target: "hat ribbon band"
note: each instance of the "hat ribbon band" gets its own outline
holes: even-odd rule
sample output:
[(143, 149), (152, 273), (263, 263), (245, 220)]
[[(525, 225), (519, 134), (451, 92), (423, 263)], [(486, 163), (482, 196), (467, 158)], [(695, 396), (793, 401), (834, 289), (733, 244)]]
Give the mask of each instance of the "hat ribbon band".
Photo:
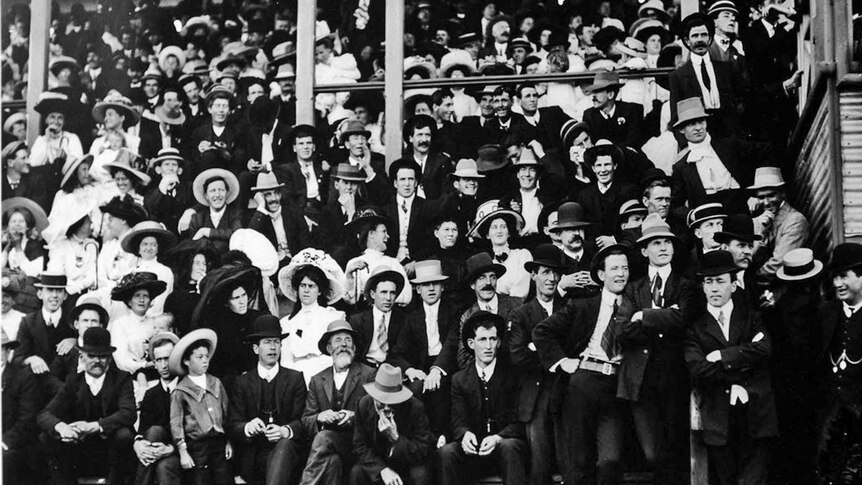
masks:
[(815, 265), (813, 260), (801, 266), (784, 266), (784, 273), (789, 276), (798, 276), (803, 275), (809, 272), (814, 269)]
[(382, 392), (389, 393), (394, 393), (402, 391), (403, 386), (400, 384), (393, 386), (388, 386), (375, 382), (374, 384), (376, 388)]

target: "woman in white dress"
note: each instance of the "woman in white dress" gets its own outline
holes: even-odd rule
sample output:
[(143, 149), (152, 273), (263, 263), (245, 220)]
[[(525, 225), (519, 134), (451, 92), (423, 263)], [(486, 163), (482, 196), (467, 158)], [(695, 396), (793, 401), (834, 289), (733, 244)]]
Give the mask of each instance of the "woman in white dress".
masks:
[(319, 250), (309, 248), (300, 252), (279, 273), (278, 278), (280, 288), (285, 297), (297, 303), (290, 315), (281, 319), (282, 332), (287, 335), (282, 349), (281, 364), (285, 367), (303, 372), (307, 386), (313, 376), (332, 365), (332, 358), (324, 353), (317, 345), (331, 321), (345, 318), (344, 313), (328, 306), (338, 301), (344, 293), (344, 275), (337, 263), (327, 254)]
[(121, 244), (123, 250), (138, 257), (138, 263), (134, 272), (149, 272), (155, 274), (159, 280), (166, 283), (167, 290), (163, 292), (157, 297), (153, 297), (151, 306), (146, 315), (151, 317), (161, 315), (164, 311), (164, 304), (174, 287), (174, 275), (171, 269), (157, 260), (159, 253), (163, 253), (176, 243), (176, 237), (159, 223), (154, 221), (144, 221), (135, 225), (130, 232), (123, 237)]
[(35, 278), (43, 271), (45, 264), (45, 255), (44, 244), (41, 234), (48, 224), (48, 218), (40, 206), (31, 200), (23, 197), (15, 197), (3, 201), (2, 228), (2, 252), (0, 252), (0, 267), (6, 269), (20, 271), (27, 276)]
[(532, 255), (528, 249), (510, 249), (510, 235), (519, 233), (524, 224), (524, 219), (519, 213), (499, 206), (499, 200), (491, 200), (482, 204), (477, 210), (477, 214), (474, 226), (468, 234), (469, 237), (481, 237), (487, 239), (491, 245), (490, 251), (494, 261), (506, 267), (507, 272), (498, 278), (496, 290), (499, 293), (523, 299), (528, 293), (530, 284), (530, 274), (524, 267), (524, 263), (532, 261)]
[(97, 261), (99, 245), (92, 236), (92, 224), (89, 206), (73, 205), (68, 208), (69, 213), (60, 213), (52, 216), (51, 223), (45, 232), (48, 243), (49, 254), (48, 271), (55, 274), (63, 274), (67, 276), (67, 292), (72, 296), (80, 294), (96, 287)]

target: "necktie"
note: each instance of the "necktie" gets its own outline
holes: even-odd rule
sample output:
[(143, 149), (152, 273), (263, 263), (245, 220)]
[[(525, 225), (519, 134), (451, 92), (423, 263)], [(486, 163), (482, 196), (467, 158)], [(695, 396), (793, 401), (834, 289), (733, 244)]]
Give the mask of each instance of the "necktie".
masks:
[(729, 333), (726, 328), (726, 318), (723, 312), (724, 311), (720, 311), (718, 317), (718, 322), (722, 330), (722, 331), (729, 340)]
[(707, 90), (711, 90), (711, 81), (705, 61), (701, 61), (701, 71), (702, 79), (703, 83)]
[(607, 327), (602, 336), (601, 343), (601, 347), (609, 359), (612, 359), (619, 354), (616, 338), (616, 323), (615, 319), (618, 309), (618, 303), (614, 301), (612, 313)]
[(387, 353), (388, 351), (388, 341), (386, 325), (385, 316), (382, 315), (380, 319), (378, 330), (377, 341), (378, 346), (382, 352)]
[(653, 304), (655, 307), (662, 308), (663, 304), (661, 291), (663, 282), (660, 274), (656, 273), (655, 277), (653, 278), (652, 289), (651, 291), (652, 295)]
[(406, 200), (402, 200), (401, 208), (402, 212), (407, 213), (408, 211), (408, 206), (407, 208)]
[(483, 383), (485, 383), (487, 382), (484, 369), (483, 369), (481, 370), (480, 371), (480, 377)]

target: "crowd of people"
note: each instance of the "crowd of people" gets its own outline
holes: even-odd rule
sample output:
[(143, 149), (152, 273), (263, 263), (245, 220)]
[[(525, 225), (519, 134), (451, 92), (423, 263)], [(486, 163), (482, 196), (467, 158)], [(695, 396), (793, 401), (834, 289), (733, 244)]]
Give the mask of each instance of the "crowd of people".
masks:
[[(512, 83), (405, 91), (402, 158), (385, 160), (384, 129), (383, 96), (359, 91), (314, 96), (314, 125), (296, 124), (296, 2), (194, 2), (163, 9), (153, 0), (128, 0), (52, 14), (48, 86), (32, 107), (42, 118), (39, 137), (27, 140), (26, 111), (3, 111), (2, 272), (3, 480), (8, 483), (74, 483), (81, 476), (105, 476), (109, 484), (249, 483), (284, 484), (453, 484), (498, 474), (504, 484), (548, 484), (557, 473), (568, 485), (621, 483), (625, 470), (649, 471), (657, 485), (691, 482), (691, 441), (705, 447), (711, 483), (838, 484), (862, 481), (862, 312), (862, 244), (842, 243), (827, 255), (811, 251), (809, 219), (792, 205), (794, 168), (787, 144), (798, 111), (796, 42), (800, 14), (792, 2), (715, 0), (683, 18), (671, 2), (415, 1), (406, 2), (404, 80), (510, 75)], [(362, 82), (384, 78), (385, 0), (317, 1), (315, 84)], [(26, 98), (30, 12), (17, 4), (3, 16), (2, 100)], [(594, 72), (588, 82), (530, 82), (530, 73)], [(620, 78), (620, 71), (671, 68), (666, 74)]]

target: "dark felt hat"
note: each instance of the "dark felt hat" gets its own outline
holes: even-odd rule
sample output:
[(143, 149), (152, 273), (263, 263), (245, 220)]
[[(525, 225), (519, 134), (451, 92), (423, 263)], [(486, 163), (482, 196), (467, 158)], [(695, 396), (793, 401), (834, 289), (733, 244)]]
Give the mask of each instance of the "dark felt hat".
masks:
[(568, 269), (563, 252), (559, 248), (553, 244), (547, 243), (536, 245), (532, 252), (533, 260), (524, 263), (524, 270), (531, 272), (541, 266), (559, 271)]
[(148, 290), (151, 299), (165, 292), (167, 288), (167, 283), (159, 280), (155, 273), (148, 272), (133, 272), (123, 277), (116, 287), (111, 290), (111, 299), (115, 301), (120, 301), (124, 302), (131, 298), (137, 290), (142, 289)]
[(728, 274), (735, 275), (741, 268), (736, 266), (733, 256), (729, 251), (721, 250), (715, 250), (707, 253), (702, 256), (697, 274), (698, 277), (716, 276), (724, 274)]
[(248, 343), (258, 343), (261, 339), (268, 338), (276, 338), (283, 339), (288, 337), (289, 333), (282, 333), (281, 326), (278, 317), (268, 314), (259, 316), (253, 321), (251, 331), (244, 340)]
[(111, 336), (107, 329), (102, 327), (91, 327), (86, 329), (82, 338), (84, 344), (75, 346), (81, 352), (98, 356), (110, 356), (117, 349), (110, 345), (111, 341)]
[(125, 220), (131, 227), (148, 218), (147, 211), (141, 206), (132, 201), (128, 195), (124, 197), (116, 196), (106, 204), (100, 207), (101, 211), (109, 214), (120, 219)]
[(727, 217), (723, 224), (723, 230), (715, 233), (714, 238), (717, 243), (728, 243), (732, 240), (738, 240), (753, 243), (762, 239), (762, 236), (755, 234), (753, 220), (748, 215), (740, 214), (734, 214)]
[(327, 350), (327, 346), (331, 337), (338, 333), (349, 333), (352, 337), (356, 348), (360, 348), (360, 336), (352, 327), (348, 321), (339, 319), (333, 321), (328, 324), (326, 332), (321, 337), (318, 343), (318, 349), (325, 355), (330, 355)]
[(469, 349), (468, 340), (473, 339), (476, 333), (477, 324), (491, 321), (497, 330), (497, 336), (501, 341), (506, 329), (506, 321), (502, 316), (486, 311), (478, 311), (470, 316), (464, 323), (462, 327), (462, 343), (465, 349)]
[(831, 259), (827, 267), (827, 271), (834, 274), (835, 273), (857, 268), (862, 266), (862, 244), (854, 243), (843, 243), (836, 246), (833, 251)]
[(465, 283), (472, 284), (477, 279), (479, 275), (491, 271), (495, 272), (496, 276), (499, 277), (506, 273), (507, 269), (501, 264), (493, 262), (491, 256), (486, 252), (479, 252), (466, 260), (467, 275), (465, 279)]

